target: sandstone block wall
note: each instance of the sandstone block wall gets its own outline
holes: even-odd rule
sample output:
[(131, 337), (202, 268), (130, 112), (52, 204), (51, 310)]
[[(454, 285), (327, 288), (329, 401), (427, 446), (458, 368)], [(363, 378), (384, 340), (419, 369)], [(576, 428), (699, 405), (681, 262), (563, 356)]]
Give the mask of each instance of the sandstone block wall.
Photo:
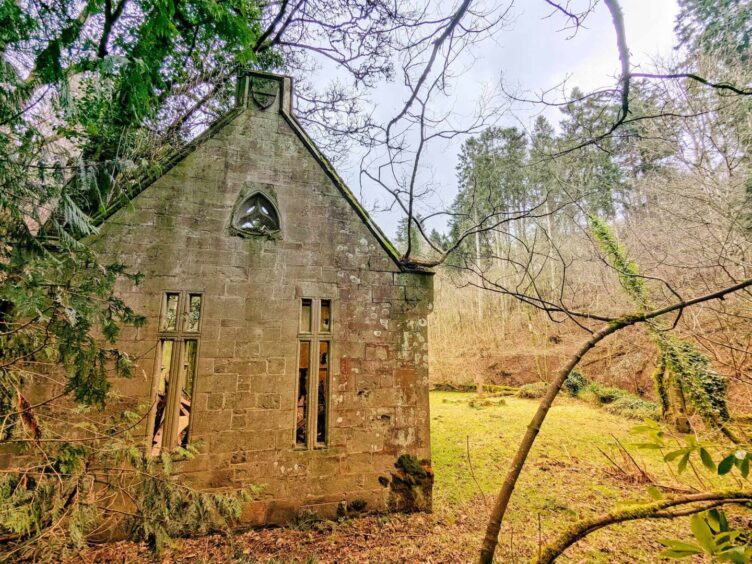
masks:
[[(304, 144), (281, 111), (289, 102), (285, 98), (266, 110), (250, 106), (105, 222), (95, 243), (106, 260), (122, 262), (146, 276), (139, 287), (124, 284), (118, 290), (127, 303), (149, 318), (144, 328), (124, 330), (119, 346), (138, 357), (136, 377), (116, 382), (118, 391), (136, 402), (151, 397), (161, 298), (165, 291), (203, 291), (203, 310), (190, 439), (203, 442), (202, 453), (195, 460), (176, 463), (177, 469), (189, 483), (202, 488), (236, 488), (255, 483), (264, 487), (261, 499), (248, 506), (244, 518), (251, 523), (283, 522), (304, 507), (330, 515), (342, 501), (365, 500), (374, 510), (386, 507), (387, 490), (379, 484), (379, 476), (388, 476), (400, 453), (430, 458), (428, 398), (427, 325), (432, 303), (431, 274), (402, 272)], [(299, 308), (302, 297), (332, 299), (331, 391), (329, 417), (329, 444), (325, 449), (299, 450), (294, 443)], [(230, 217), (240, 198), (261, 188), (272, 197), (281, 215), (281, 233), (273, 238), (240, 237), (230, 232)]]

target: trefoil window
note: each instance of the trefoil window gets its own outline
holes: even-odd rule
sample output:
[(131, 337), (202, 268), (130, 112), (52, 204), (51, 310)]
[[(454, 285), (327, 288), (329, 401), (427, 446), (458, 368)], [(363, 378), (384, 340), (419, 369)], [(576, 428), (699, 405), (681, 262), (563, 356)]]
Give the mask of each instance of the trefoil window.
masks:
[(257, 192), (246, 199), (243, 202), (236, 210), (233, 219), (233, 226), (238, 232), (256, 235), (267, 235), (272, 234), (280, 230), (280, 224), (279, 215), (274, 205), (265, 195)]

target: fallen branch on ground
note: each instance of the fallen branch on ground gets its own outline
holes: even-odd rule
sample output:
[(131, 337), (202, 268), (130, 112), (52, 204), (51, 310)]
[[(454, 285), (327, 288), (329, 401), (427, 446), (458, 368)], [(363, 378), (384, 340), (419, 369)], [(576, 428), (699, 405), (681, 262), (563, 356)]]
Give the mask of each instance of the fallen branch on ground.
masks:
[[(752, 501), (752, 490), (729, 490), (728, 491), (701, 493), (678, 498), (666, 499), (643, 505), (637, 505), (613, 511), (607, 514), (589, 519), (582, 520), (571, 527), (545, 548), (538, 560), (538, 564), (550, 563), (563, 554), (565, 550), (592, 533), (596, 531), (614, 524), (643, 519), (671, 519), (701, 512), (716, 507), (724, 505), (746, 503)], [(681, 510), (673, 511), (669, 509), (688, 505), (693, 506)]]

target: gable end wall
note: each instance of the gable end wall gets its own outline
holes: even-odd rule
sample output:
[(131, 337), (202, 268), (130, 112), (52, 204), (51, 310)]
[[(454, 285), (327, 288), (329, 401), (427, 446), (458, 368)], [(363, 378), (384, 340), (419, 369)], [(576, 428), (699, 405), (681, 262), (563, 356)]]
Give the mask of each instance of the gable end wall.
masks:
[[(279, 112), (247, 109), (106, 221), (95, 244), (108, 260), (122, 262), (146, 276), (139, 288), (123, 284), (118, 290), (127, 303), (149, 318), (145, 328), (124, 330), (119, 346), (139, 358), (136, 378), (118, 381), (118, 390), (135, 403), (149, 399), (155, 366), (154, 350), (162, 292), (169, 290), (204, 292), (204, 304), (191, 439), (205, 444), (196, 460), (176, 463), (187, 482), (201, 488), (236, 488), (254, 484), (265, 487), (260, 500), (247, 506), (244, 519), (251, 524), (286, 521), (303, 507), (331, 515), (341, 501), (366, 500), (373, 509), (384, 509), (388, 493), (378, 482), (380, 476), (388, 477), (399, 454), (408, 453), (430, 458), (428, 398), (427, 321), (432, 299), (432, 276), (401, 272)], [(330, 444), (325, 450), (301, 451), (293, 448), (298, 318), (301, 297), (332, 298), (333, 308)], [(243, 238), (229, 233), (230, 215), (240, 195), (260, 188), (272, 195), (282, 218), (282, 234), (275, 239)]]

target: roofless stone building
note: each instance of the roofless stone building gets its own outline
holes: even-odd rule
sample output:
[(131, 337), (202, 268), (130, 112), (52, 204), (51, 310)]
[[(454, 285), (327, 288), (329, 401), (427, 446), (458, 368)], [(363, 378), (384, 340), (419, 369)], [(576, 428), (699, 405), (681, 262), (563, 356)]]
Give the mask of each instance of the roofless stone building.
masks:
[(149, 318), (145, 328), (124, 330), (118, 346), (138, 358), (139, 377), (116, 382), (118, 393), (153, 404), (145, 434), (145, 446), (153, 455), (187, 442), (202, 441), (201, 454), (192, 460), (174, 463), (182, 479), (200, 488), (235, 488), (253, 484), (264, 486), (260, 501), (251, 502), (244, 513), (246, 523), (280, 523), (306, 508), (328, 516), (354, 501), (373, 509), (400, 508), (392, 488), (383, 486), (403, 453), (429, 459), (427, 325), (432, 299), (431, 273), (409, 270), (293, 115), (291, 78), (252, 72), (239, 79), (236, 107), (171, 160), (159, 177), (134, 188), (129, 204), (114, 208), (104, 220), (94, 245), (107, 260), (122, 262), (145, 276), (140, 286), (120, 286), (120, 297)]

